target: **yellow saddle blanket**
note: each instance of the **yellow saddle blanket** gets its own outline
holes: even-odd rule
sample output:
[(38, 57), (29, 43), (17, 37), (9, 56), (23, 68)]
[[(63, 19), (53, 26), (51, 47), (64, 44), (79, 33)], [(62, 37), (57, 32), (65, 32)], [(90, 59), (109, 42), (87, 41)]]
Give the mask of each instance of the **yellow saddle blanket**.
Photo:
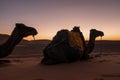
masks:
[(80, 47), (82, 51), (84, 50), (83, 43), (81, 38), (79, 32), (70, 32), (69, 30), (68, 34), (69, 32), (69, 41), (70, 45), (76, 46)]

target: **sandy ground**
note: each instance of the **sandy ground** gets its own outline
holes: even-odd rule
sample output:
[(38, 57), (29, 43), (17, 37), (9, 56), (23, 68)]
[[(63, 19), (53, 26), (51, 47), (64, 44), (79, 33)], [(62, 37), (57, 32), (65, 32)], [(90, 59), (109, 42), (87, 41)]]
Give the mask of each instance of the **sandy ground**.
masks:
[(32, 55), (21, 57), (14, 56), (6, 58), (5, 59), (12, 61), (9, 63), (0, 64), (0, 80), (120, 80), (120, 56), (119, 52), (115, 53), (116, 52), (112, 52), (110, 53), (101, 53), (105, 55), (102, 55), (98, 57), (94, 57), (94, 58), (87, 61), (79, 61), (72, 63), (65, 63), (54, 65), (48, 65), (50, 66), (40, 64), (40, 62), (42, 58), (42, 56), (40, 57), (39, 55), (33, 56)]

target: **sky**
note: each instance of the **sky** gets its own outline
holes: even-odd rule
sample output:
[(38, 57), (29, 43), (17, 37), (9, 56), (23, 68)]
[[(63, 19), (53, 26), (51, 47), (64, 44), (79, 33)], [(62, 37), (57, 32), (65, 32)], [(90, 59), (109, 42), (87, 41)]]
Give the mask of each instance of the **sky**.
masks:
[[(94, 28), (95, 29), (103, 31), (105, 35), (104, 35), (103, 39), (106, 40), (120, 40), (120, 0), (0, 0), (0, 34), (8, 34), (10, 35), (15, 26), (15, 23), (23, 23), (28, 26), (31, 26), (37, 29), (38, 33), (36, 37), (36, 39), (52, 39), (58, 31), (62, 29), (66, 29), (70, 30), (75, 26), (80, 26), (81, 31), (82, 31), (85, 38), (87, 41), (89, 38), (89, 30)], [(32, 40), (32, 36), (28, 37), (25, 39)]]

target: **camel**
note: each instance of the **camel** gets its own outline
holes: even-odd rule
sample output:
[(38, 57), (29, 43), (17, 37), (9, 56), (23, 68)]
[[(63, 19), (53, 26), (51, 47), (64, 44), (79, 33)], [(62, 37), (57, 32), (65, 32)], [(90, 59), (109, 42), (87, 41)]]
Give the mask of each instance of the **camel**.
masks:
[(6, 57), (11, 54), (17, 44), (19, 44), (19, 42), (24, 38), (22, 37), (26, 37), (30, 35), (34, 35), (32, 36), (35, 37), (33, 36), (37, 34), (37, 30), (35, 28), (29, 27), (21, 23), (16, 23), (16, 26), (11, 34), (11, 35), (8, 40), (4, 43), (0, 45), (0, 58), (2, 58)]
[[(89, 41), (90, 42), (86, 43), (83, 35), (79, 28), (79, 27), (76, 26), (72, 29), (74, 30), (68, 31), (67, 29), (63, 29), (57, 32), (57, 33), (51, 42), (44, 48), (43, 53), (44, 56), (41, 62), (43, 64), (47, 65), (51, 65), (61, 63), (68, 63), (73, 62), (79, 60), (87, 60), (89, 59), (89, 55), (93, 50), (95, 45), (95, 41), (96, 37), (101, 36), (101, 37), (105, 35), (104, 34), (102, 31), (95, 30), (97, 29), (92, 29), (90, 30)], [(73, 36), (70, 36), (71, 35)]]

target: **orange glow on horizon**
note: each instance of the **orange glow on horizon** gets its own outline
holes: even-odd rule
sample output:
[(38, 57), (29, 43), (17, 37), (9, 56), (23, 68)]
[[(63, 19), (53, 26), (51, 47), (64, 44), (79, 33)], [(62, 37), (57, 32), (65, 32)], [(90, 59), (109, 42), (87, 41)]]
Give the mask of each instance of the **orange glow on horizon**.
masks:
[[(53, 36), (46, 36), (42, 37), (38, 36), (35, 36), (35, 40), (52, 40), (55, 35)], [(112, 37), (107, 36), (103, 36), (102, 39), (103, 40), (120, 40), (120, 37), (118, 36), (110, 36)], [(34, 40), (32, 36), (27, 36), (29, 37), (23, 38), (26, 40)], [(97, 37), (96, 40), (101, 40), (101, 38), (99, 37)], [(85, 40), (89, 40), (89, 38), (86, 38), (86, 35), (85, 38)]]

